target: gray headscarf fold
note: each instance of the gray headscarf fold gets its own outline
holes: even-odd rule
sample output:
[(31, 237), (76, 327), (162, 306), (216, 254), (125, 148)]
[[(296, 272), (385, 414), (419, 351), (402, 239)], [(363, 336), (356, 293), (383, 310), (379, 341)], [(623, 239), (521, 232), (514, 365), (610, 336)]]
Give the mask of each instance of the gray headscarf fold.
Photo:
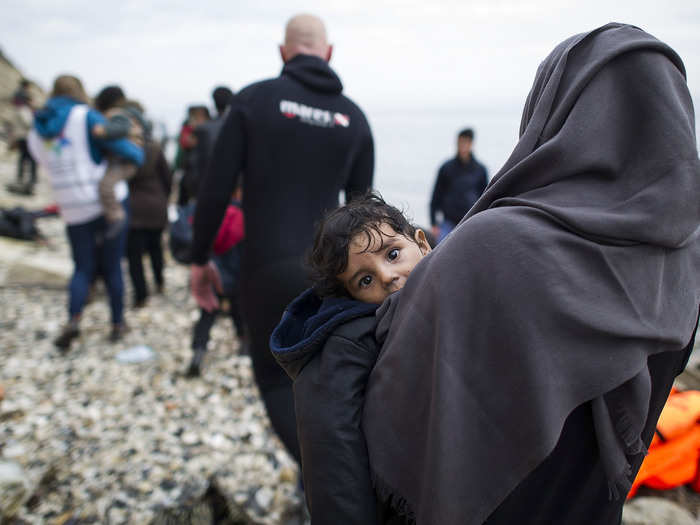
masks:
[(645, 451), (639, 435), (646, 422), (651, 387), (647, 364), (649, 355), (684, 350), (693, 339), (700, 297), (700, 174), (693, 111), (682, 62), (671, 48), (636, 27), (612, 23), (566, 40), (541, 64), (524, 109), (519, 141), (511, 156), (458, 228), (416, 267), (403, 290), (391, 296), (380, 309), (377, 335), (384, 346), (368, 385), (363, 423), (377, 487), (420, 524), (481, 524), (505, 498), (554, 449), (567, 416), (582, 403), (591, 402), (601, 458), (613, 493), (629, 489), (629, 455)]

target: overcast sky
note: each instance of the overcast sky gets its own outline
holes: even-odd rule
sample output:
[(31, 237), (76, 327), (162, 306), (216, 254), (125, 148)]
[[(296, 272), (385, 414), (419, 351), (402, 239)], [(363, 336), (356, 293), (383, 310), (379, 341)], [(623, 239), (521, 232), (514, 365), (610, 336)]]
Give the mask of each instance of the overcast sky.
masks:
[(26, 74), (48, 88), (56, 74), (71, 72), (81, 77), (92, 95), (107, 83), (120, 83), (131, 97), (141, 100), (153, 116), (166, 120), (173, 127), (182, 119), (187, 103), (210, 103), (209, 94), (216, 84), (227, 84), (237, 90), (253, 81), (278, 75), (282, 63), (277, 50), (286, 20), (297, 12), (312, 12), (324, 18), (335, 50), (332, 63), (344, 82), (347, 93), (369, 112), (390, 108), (408, 110), (452, 107), (511, 107), (520, 111), (539, 63), (558, 42), (575, 33), (586, 31), (613, 20), (636, 24), (673, 46), (685, 61), (689, 83), (696, 105), (700, 96), (700, 0), (659, 1), (644, 0), (534, 1), (468, 0), (330, 0), (301, 2), (276, 0), (249, 1), (229, 0), (124, 0), (116, 2), (73, 0), (3, 0), (0, 9), (0, 47)]

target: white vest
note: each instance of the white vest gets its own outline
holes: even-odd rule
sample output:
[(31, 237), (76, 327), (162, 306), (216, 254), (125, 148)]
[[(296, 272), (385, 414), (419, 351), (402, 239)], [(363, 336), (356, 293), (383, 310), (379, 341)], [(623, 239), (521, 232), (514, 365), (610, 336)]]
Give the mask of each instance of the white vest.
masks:
[[(48, 173), (54, 196), (63, 220), (69, 225), (86, 223), (102, 215), (102, 208), (98, 195), (98, 184), (106, 169), (106, 161), (96, 165), (91, 156), (87, 126), (88, 105), (79, 104), (73, 107), (59, 136), (49, 139), (44, 139), (33, 128), (28, 137), (28, 145), (32, 154), (39, 163), (45, 167)], [(118, 201), (125, 199), (128, 194), (128, 188), (124, 180), (115, 184), (115, 194)]]

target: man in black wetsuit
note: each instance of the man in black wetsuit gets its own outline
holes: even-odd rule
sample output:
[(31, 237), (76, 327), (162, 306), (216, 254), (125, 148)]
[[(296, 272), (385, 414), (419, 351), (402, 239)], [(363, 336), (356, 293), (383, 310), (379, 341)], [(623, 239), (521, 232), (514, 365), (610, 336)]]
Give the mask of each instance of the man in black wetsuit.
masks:
[[(468, 128), (461, 131), (458, 136), (457, 155), (443, 164), (438, 173), (430, 205), (430, 218), (433, 235), (439, 243), (460, 221), (482, 194), (487, 185), (488, 181), (486, 168), (476, 160), (472, 152), (474, 133), (472, 129)], [(441, 224), (437, 223), (437, 212), (441, 212), (443, 217)]]
[(303, 258), (312, 241), (314, 226), (326, 210), (339, 206), (339, 191), (344, 190), (346, 199), (371, 187), (374, 163), (373, 142), (370, 128), (361, 110), (342, 94), (342, 83), (328, 64), (333, 49), (327, 42), (325, 28), (321, 20), (311, 15), (297, 15), (287, 23), (284, 43), (280, 48), (284, 66), (279, 77), (252, 84), (235, 95), (215, 146), (208, 172), (201, 181), (195, 218), (191, 273), (192, 293), (201, 307), (211, 311), (218, 304), (212, 288), (218, 281), (216, 270), (208, 261), (210, 248), (240, 174), (244, 185), (243, 207), (246, 224), (246, 247), (242, 262), (242, 311), (249, 332), (254, 373), (273, 427), (289, 451), (300, 460), (291, 380), (275, 361), (269, 349), (269, 337), (288, 303), (307, 287)]

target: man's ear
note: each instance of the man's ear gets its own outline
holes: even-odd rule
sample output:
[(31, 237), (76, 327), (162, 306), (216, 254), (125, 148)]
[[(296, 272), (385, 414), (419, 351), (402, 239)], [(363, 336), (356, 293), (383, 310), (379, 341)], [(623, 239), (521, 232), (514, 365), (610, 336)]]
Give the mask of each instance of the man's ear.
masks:
[(283, 44), (279, 45), (279, 50), (282, 61), (285, 63), (287, 62), (285, 48)]
[(333, 45), (329, 45), (328, 48), (326, 55), (326, 59), (324, 59), (328, 62), (330, 62), (333, 50)]
[(423, 230), (418, 228), (415, 233), (414, 238), (422, 254), (425, 255), (431, 252), (431, 248), (428, 242)]

